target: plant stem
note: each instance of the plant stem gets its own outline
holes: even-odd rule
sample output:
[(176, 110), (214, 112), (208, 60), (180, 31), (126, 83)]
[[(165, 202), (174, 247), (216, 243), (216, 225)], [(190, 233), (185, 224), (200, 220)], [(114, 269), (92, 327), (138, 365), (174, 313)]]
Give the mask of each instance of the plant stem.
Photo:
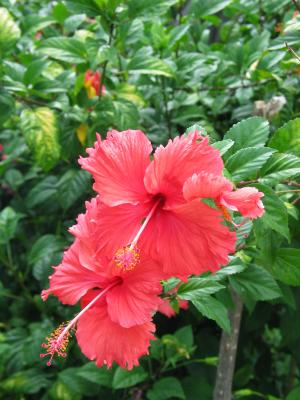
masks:
[(237, 352), (238, 341), (241, 319), (242, 315), (243, 305), (241, 298), (232, 290), (232, 296), (234, 304), (234, 310), (229, 312), (229, 316), (231, 324), (231, 333), (229, 334), (224, 331), (222, 332), (219, 353), (219, 359), (214, 390), (213, 400), (232, 400), (232, 387), (236, 356)]
[(285, 44), (287, 48), (298, 61), (300, 64), (300, 57), (298, 55), (291, 46), (290, 47), (286, 41)]
[(297, 203), (300, 202), (300, 196), (299, 196), (294, 200), (292, 202), (293, 205), (299, 204)]
[(164, 77), (161, 78), (162, 87), (163, 103), (164, 101), (165, 115), (166, 123), (168, 131), (168, 135), (170, 139), (171, 137), (171, 117), (170, 112), (168, 108), (168, 100), (166, 91), (166, 87)]
[[(103, 65), (102, 74), (100, 83), (99, 94), (99, 99), (101, 98), (102, 94), (103, 83), (105, 78), (108, 62), (108, 60), (106, 60)], [(111, 22), (110, 27), (109, 36), (108, 45), (111, 46), (113, 38), (114, 28), (114, 24), (112, 23)]]
[(277, 194), (283, 193), (287, 193), (300, 192), (300, 189), (293, 189), (289, 190), (286, 190), (276, 191)]
[(250, 184), (257, 183), (258, 183), (258, 180), (249, 180), (247, 181), (241, 181), (236, 184), (237, 187), (243, 186), (242, 187)]
[(282, 182), (285, 183), (291, 186), (300, 187), (300, 183), (294, 181), (290, 181), (286, 180)]

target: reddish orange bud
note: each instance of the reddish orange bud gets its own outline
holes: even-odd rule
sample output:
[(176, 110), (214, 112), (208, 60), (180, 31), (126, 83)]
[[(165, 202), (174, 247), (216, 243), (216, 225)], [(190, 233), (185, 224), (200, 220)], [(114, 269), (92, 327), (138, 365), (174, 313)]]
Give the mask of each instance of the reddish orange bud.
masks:
[[(101, 74), (99, 71), (93, 72), (92, 70), (88, 70), (85, 74), (84, 83), (84, 87), (86, 88), (88, 97), (91, 98), (96, 97), (94, 96), (99, 96), (100, 92), (101, 82)], [(106, 91), (106, 89), (104, 85), (102, 85), (101, 92), (103, 95)]]

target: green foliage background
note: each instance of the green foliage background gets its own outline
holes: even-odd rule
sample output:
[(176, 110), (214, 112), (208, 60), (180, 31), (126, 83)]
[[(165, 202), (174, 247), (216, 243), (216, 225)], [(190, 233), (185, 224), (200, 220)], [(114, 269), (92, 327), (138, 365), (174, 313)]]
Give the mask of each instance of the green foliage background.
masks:
[[(288, 0), (79, 0), (54, 1), (39, 0), (0, 0), (0, 135), (1, 150), (0, 173), (1, 180), (0, 245), (0, 399), (78, 400), (92, 398), (161, 400), (168, 399), (207, 400), (212, 398), (221, 329), (229, 330), (228, 310), (232, 308), (230, 290), (234, 289), (245, 302), (233, 388), (235, 399), (299, 400), (300, 396), (300, 322), (300, 250), (299, 205), (300, 173), (299, 60), (286, 49), (285, 41), (297, 51), (300, 39), (300, 16), (294, 15), (296, 2)], [(153, 343), (150, 356), (141, 359), (141, 366), (129, 373), (116, 367), (111, 370), (97, 368), (83, 356), (74, 341), (67, 359), (58, 361), (49, 369), (39, 357), (40, 345), (51, 330), (61, 322), (69, 319), (78, 309), (62, 306), (54, 297), (43, 303), (40, 297), (41, 290), (46, 287), (52, 266), (59, 263), (64, 249), (73, 241), (67, 230), (84, 207), (84, 200), (93, 196), (91, 179), (77, 164), (78, 157), (94, 142), (96, 130), (105, 136), (107, 129), (143, 129), (156, 147), (183, 132), (195, 123), (207, 131), (214, 146), (221, 149), (228, 175), (239, 187), (247, 180), (264, 192), (265, 214), (261, 219), (243, 226), (239, 233), (238, 251), (228, 267), (213, 276), (194, 277), (180, 288), (179, 296), (192, 302), (188, 310), (171, 319), (156, 315), (158, 340)], [(88, 69), (101, 71), (106, 93), (89, 100), (84, 84), (84, 74)], [(87, 135), (79, 136), (77, 131), (80, 126)], [(168, 282), (166, 290), (175, 283)]]

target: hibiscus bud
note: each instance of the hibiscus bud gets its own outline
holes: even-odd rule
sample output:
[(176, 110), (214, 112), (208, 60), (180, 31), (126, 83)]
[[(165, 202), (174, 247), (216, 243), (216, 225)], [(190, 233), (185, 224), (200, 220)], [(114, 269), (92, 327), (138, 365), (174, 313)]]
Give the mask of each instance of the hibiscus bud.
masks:
[(102, 84), (101, 86), (101, 74), (99, 71), (93, 72), (92, 70), (88, 70), (85, 74), (84, 81), (84, 88), (85, 86), (87, 92), (88, 98), (92, 99), (96, 96), (99, 96), (100, 92), (100, 87), (101, 89), (101, 94), (104, 94), (106, 91), (106, 87)]

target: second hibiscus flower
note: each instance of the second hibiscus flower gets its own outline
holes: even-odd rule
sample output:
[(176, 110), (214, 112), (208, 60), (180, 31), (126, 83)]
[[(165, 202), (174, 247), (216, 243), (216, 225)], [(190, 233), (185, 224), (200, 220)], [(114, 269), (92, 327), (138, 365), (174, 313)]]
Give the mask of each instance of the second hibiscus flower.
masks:
[[(224, 217), (228, 220), (230, 215), (229, 210), (240, 211), (242, 215), (252, 218), (262, 215), (263, 207), (260, 199), (263, 195), (254, 188), (245, 188), (234, 191), (231, 183), (222, 176), (224, 166), (219, 151), (210, 146), (207, 137), (202, 137), (195, 131), (186, 136), (177, 137), (165, 147), (161, 146), (157, 148), (151, 162), (150, 155), (153, 149), (150, 142), (143, 132), (130, 130), (122, 132), (112, 131), (108, 133), (107, 138), (104, 142), (98, 134), (95, 147), (87, 150), (89, 157), (80, 159), (80, 165), (94, 176), (94, 188), (100, 195), (99, 206), (97, 212), (98, 229), (97, 233), (98, 251), (112, 258), (122, 249), (131, 257), (137, 249), (160, 263), (168, 277), (175, 276), (185, 280), (189, 275), (218, 270), (223, 265), (228, 264), (228, 255), (235, 250), (236, 233), (224, 223)], [(212, 198), (215, 202), (215, 207), (211, 207), (200, 199)]]

